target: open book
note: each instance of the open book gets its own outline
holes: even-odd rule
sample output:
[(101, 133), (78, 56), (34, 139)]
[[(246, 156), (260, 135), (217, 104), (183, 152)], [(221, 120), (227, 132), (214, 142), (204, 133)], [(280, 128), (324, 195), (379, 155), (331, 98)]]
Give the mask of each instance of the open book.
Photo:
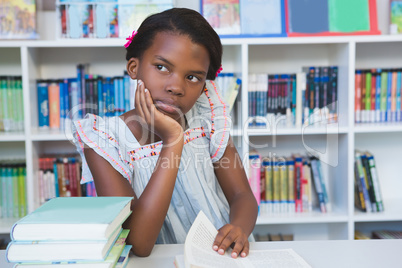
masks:
[(218, 232), (213, 225), (202, 211), (200, 211), (188, 233), (185, 241), (184, 250), (184, 255), (177, 255), (175, 258), (175, 264), (176, 268), (206, 268), (210, 267), (231, 268), (241, 267), (245, 268), (270, 267), (298, 267), (300, 268), (311, 267), (305, 260), (292, 249), (266, 250), (250, 250), (249, 255), (245, 258), (239, 257), (235, 259), (231, 257), (229, 252), (226, 251), (225, 255), (220, 255), (212, 249), (213, 242)]

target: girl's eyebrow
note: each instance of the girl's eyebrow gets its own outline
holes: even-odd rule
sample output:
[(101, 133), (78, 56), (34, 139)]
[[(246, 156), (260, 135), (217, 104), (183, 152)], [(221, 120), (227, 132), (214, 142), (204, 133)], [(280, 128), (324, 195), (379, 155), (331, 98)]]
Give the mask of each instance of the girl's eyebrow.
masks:
[(168, 60), (161, 56), (157, 55), (154, 57), (157, 58), (157, 59), (162, 61), (171, 66), (174, 67), (174, 64), (172, 63)]
[[(174, 67), (175, 65), (165, 58), (159, 55), (156, 55), (155, 58), (162, 61), (171, 66)], [(197, 70), (193, 70), (189, 72), (201, 75), (206, 75), (206, 72), (205, 71)]]

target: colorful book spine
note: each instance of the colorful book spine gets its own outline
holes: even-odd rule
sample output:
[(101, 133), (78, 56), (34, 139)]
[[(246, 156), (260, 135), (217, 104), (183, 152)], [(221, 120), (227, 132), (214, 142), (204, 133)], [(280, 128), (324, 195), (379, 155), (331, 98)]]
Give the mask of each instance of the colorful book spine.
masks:
[(267, 158), (263, 159), (262, 164), (263, 171), (265, 174), (265, 209), (266, 213), (271, 214), (273, 211), (273, 183), (272, 168), (272, 164), (270, 158)]

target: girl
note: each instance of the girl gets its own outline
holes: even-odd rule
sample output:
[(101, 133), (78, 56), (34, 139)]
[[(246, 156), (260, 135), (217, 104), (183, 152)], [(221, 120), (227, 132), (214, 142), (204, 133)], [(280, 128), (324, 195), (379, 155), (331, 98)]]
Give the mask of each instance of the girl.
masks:
[(124, 228), (131, 229), (127, 242), (133, 245), (132, 251), (139, 256), (149, 256), (155, 243), (184, 243), (186, 235), (199, 211), (203, 210), (219, 231), (212, 247), (221, 255), (232, 245), (232, 257), (247, 256), (249, 249), (248, 239), (254, 227), (257, 215), (257, 204), (251, 190), (239, 156), (229, 135), (230, 120), (226, 106), (220, 97), (214, 83), (206, 80), (214, 80), (221, 67), (222, 47), (219, 37), (205, 19), (197, 11), (181, 8), (175, 8), (147, 17), (126, 45), (127, 73), (138, 82), (135, 97), (135, 108), (120, 116), (106, 119), (90, 114), (83, 120), (75, 122), (75, 141), (83, 160), (83, 183), (94, 179), (97, 195), (102, 196), (133, 196), (131, 215), (124, 224)]

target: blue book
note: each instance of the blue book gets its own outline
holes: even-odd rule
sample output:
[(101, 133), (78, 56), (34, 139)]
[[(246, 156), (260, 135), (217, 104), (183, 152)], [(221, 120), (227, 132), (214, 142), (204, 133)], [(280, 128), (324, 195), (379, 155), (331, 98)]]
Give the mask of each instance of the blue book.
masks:
[(115, 266), (113, 267), (118, 268), (125, 268), (127, 265), (129, 258), (129, 254), (132, 247), (132, 245), (125, 245), (125, 246)]
[(387, 94), (387, 103), (386, 116), (386, 120), (387, 122), (391, 122), (392, 120), (392, 113), (391, 109), (392, 105), (392, 69), (390, 69), (388, 73)]
[(15, 223), (11, 229), (10, 235), (12, 240), (23, 241), (73, 240), (103, 240), (108, 239), (111, 235), (126, 219), (131, 213), (130, 208), (132, 197), (60, 197), (49, 200), (40, 207)]
[(381, 69), (377, 69), (376, 78), (376, 88), (375, 107), (375, 122), (380, 122), (381, 120), (381, 113), (380, 109), (381, 99), (381, 74), (382, 70)]
[(48, 86), (46, 82), (47, 81), (39, 80), (37, 82), (38, 106), (38, 118), (39, 128), (48, 128), (49, 126), (49, 107), (48, 90)]

